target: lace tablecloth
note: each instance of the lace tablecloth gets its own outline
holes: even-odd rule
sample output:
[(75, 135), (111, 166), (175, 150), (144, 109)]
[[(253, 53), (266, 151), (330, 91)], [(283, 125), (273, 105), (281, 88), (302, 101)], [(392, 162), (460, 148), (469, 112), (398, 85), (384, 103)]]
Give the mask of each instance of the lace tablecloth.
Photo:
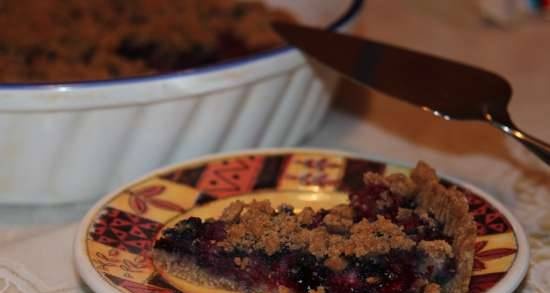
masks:
[[(528, 234), (532, 253), (529, 273), (519, 292), (550, 292), (550, 197), (550, 168), (544, 166), (519, 145), (486, 125), (462, 122), (445, 122), (409, 106), (382, 96), (347, 86), (337, 98), (337, 106), (347, 111), (355, 112), (361, 119), (339, 111), (331, 111), (322, 129), (307, 141), (305, 145), (352, 151), (375, 157), (413, 163), (420, 159), (427, 161), (440, 171), (465, 180), (491, 193), (508, 207), (524, 226)], [(389, 42), (451, 57), (490, 68), (509, 77), (516, 91), (510, 109), (513, 119), (526, 130), (550, 142), (550, 84), (547, 79), (550, 74), (550, 59), (546, 57), (550, 49), (550, 27), (538, 26), (525, 26), (515, 31), (505, 32), (496, 30), (487, 32), (461, 31), (445, 26), (424, 16), (420, 17), (408, 11), (397, 1), (371, 0), (366, 8), (366, 14), (360, 32)], [(0, 293), (47, 293), (80, 292), (87, 290), (76, 275), (72, 258), (72, 245), (77, 222), (89, 204), (81, 204), (75, 206), (15, 210), (11, 207), (0, 207)]]

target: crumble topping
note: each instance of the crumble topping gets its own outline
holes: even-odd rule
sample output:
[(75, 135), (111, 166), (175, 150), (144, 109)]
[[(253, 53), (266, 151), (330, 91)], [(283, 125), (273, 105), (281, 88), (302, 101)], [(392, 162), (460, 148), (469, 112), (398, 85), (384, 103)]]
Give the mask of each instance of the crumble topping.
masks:
[(280, 46), (283, 42), (270, 28), (268, 19), (289, 20), (293, 19), (289, 12), (267, 6), (259, 1), (197, 0), (134, 0), (130, 1), (98, 0), (91, 1), (71, 0), (1, 0), (0, 5), (0, 57), (0, 82), (33, 82), (106, 79), (144, 75), (180, 70), (217, 62)]
[(242, 203), (230, 206), (230, 211), (226, 212), (229, 216), (224, 219), (232, 219), (226, 222), (227, 226), (226, 230), (227, 234), (227, 238), (220, 244), (226, 251), (230, 251), (236, 248), (249, 252), (256, 250), (264, 250), (268, 255), (272, 255), (278, 251), (284, 243), (290, 243), (290, 239), (295, 235), (299, 233), (299, 226), (297, 216), (289, 214), (285, 212), (276, 214), (269, 201), (254, 201), (246, 205)]
[(354, 225), (351, 230), (352, 234), (350, 238), (353, 245), (353, 254), (358, 257), (369, 255), (387, 254), (391, 249), (406, 250), (410, 250), (415, 244), (415, 242), (407, 237), (400, 227), (381, 216), (378, 216), (375, 222), (371, 223), (364, 219), (360, 222)]
[(285, 248), (293, 250), (304, 249), (319, 258), (326, 258), (325, 265), (337, 272), (346, 268), (347, 264), (343, 257), (350, 256), (358, 257), (385, 254), (393, 249), (409, 251), (416, 243), (403, 232), (401, 227), (379, 215), (374, 223), (364, 219), (357, 223), (353, 223), (353, 211), (344, 205), (338, 206), (330, 210), (323, 220), (324, 225), (311, 229), (300, 223), (300, 215), (284, 212), (275, 212), (268, 201), (254, 202), (245, 205), (241, 202), (230, 205), (224, 215), (230, 215), (223, 218), (231, 220), (226, 227), (227, 235), (226, 239), (219, 244), (228, 252), (236, 250), (248, 251), (261, 250), (268, 255), (272, 255)]
[(370, 184), (375, 185), (388, 186), (391, 192), (397, 195), (406, 197), (414, 195), (417, 189), (415, 182), (408, 177), (403, 174), (393, 174), (386, 176), (376, 173), (371, 172), (367, 172), (363, 177), (364, 181), (368, 186)]

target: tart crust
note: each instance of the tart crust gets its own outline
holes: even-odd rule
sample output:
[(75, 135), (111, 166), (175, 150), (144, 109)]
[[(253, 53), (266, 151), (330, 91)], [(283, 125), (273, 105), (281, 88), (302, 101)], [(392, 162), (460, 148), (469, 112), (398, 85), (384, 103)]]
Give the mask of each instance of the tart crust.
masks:
[(260, 292), (272, 293), (271, 292), (258, 288), (257, 290), (247, 291), (243, 288), (241, 288), (232, 280), (222, 277), (214, 277), (194, 263), (192, 259), (188, 258), (177, 258), (177, 259), (168, 253), (160, 250), (154, 250), (153, 255), (154, 265), (158, 268), (164, 278), (169, 278), (164, 272), (169, 272), (170, 275), (197, 285), (204, 286), (210, 288), (223, 289), (233, 291), (251, 293), (262, 293)]
[(447, 188), (440, 184), (436, 174), (435, 170), (421, 160), (411, 174), (411, 178), (416, 184), (418, 188), (418, 194), (417, 199), (420, 207), (433, 214), (436, 220), (440, 221), (444, 226), (444, 233), (453, 239), (452, 246), (457, 265), (457, 274), (446, 285), (443, 292), (456, 293), (468, 292), (473, 265), (475, 240), (477, 233), (476, 226), (472, 216), (469, 213), (469, 207), (465, 194), (455, 187)]

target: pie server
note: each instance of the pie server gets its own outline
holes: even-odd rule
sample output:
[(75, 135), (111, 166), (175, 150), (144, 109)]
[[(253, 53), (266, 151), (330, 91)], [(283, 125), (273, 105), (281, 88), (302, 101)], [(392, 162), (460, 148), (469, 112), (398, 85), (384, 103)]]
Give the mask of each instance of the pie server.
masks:
[(550, 145), (518, 129), (512, 121), (507, 111), (512, 92), (510, 84), (503, 78), (495, 73), (471, 66), (429, 55), (382, 43), (319, 29), (291, 24), (277, 22), (272, 24), (274, 28), (287, 42), (296, 47), (313, 59), (333, 69), (342, 75), (358, 83), (421, 107), (422, 109), (447, 120), (453, 119), (464, 120), (479, 120), (487, 122), (516, 139), (550, 166)]

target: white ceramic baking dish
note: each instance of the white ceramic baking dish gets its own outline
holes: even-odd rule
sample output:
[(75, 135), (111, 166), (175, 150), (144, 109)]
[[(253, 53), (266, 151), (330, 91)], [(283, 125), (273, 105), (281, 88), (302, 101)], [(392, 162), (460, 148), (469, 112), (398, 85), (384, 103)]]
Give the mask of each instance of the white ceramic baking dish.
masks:
[[(92, 199), (121, 184), (162, 165), (209, 153), (255, 147), (291, 146), (297, 143), (316, 128), (326, 111), (336, 79), (329, 73), (313, 69), (295, 48), (282, 48), (232, 61), (181, 72), (142, 78), (59, 84), (0, 84), (0, 203), (63, 203)], [(362, 6), (362, 0), (269, 0), (269, 4), (290, 9), (303, 23), (345, 30), (349, 28)]]

